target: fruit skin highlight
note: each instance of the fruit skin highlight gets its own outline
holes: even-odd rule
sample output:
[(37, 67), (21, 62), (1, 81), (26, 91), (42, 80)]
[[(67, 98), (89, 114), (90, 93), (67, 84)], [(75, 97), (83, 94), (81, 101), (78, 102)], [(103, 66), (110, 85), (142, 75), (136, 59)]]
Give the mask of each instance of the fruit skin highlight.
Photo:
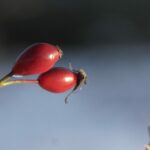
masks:
[(18, 58), (15, 64), (12, 69), (11, 74), (12, 75), (22, 75), (20, 76), (31, 75), (40, 74), (47, 71), (54, 66), (57, 61), (62, 57), (62, 52), (58, 46), (56, 46), (46, 43), (36, 43), (38, 44), (34, 44), (27, 48), (25, 50)]

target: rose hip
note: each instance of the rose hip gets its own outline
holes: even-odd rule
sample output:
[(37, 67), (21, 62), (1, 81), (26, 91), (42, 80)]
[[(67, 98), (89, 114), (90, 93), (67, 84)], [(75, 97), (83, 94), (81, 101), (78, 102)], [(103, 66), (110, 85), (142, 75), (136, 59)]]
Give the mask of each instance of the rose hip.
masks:
[(86, 74), (84, 71), (85, 70), (80, 69), (79, 71), (74, 70), (70, 70), (62, 67), (56, 67), (40, 75), (38, 79), (39, 83), (38, 84), (43, 88), (48, 91), (56, 93), (60, 93), (65, 92), (71, 89), (73, 89), (71, 93), (66, 97), (65, 102), (67, 102), (67, 100), (68, 96), (81, 86), (82, 84), (86, 84), (87, 75)]
[(39, 43), (32, 45), (29, 47), (25, 49), (25, 50), (20, 56), (17, 60), (15, 64), (12, 69), (11, 73), (14, 75), (30, 75), (39, 74), (45, 72), (54, 66), (57, 61), (62, 57), (62, 52), (59, 47), (46, 43)]

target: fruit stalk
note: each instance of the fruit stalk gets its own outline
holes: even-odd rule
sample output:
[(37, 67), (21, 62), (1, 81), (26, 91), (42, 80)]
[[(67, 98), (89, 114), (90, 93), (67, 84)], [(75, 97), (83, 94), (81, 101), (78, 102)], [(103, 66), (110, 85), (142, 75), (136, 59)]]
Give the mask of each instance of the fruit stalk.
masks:
[(9, 80), (11, 81), (7, 81), (3, 82), (5, 81), (1, 82), (0, 83), (0, 87), (3, 87), (16, 84), (38, 84), (38, 81), (36, 80)]

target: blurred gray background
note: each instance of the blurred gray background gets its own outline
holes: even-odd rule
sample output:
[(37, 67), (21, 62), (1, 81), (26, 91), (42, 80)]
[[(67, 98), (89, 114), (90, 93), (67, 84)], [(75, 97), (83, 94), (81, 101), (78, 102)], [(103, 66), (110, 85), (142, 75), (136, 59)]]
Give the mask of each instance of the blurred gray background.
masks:
[(64, 52), (64, 57), (58, 62), (56, 66), (68, 67), (68, 62), (71, 62), (75, 69), (80, 68), (85, 69), (88, 75), (88, 85), (81, 91), (75, 94), (70, 97), (70, 104), (64, 105), (64, 97), (68, 94), (55, 94), (47, 92), (36, 85), (18, 85), (2, 88), (0, 90), (0, 149), (5, 150), (88, 150), (103, 150), (107, 149), (116, 150), (142, 150), (149, 140), (147, 128), (150, 124), (150, 33), (150, 8), (150, 1), (146, 0), (141, 1), (127, 0), (125, 1), (113, 0), (78, 0), (74, 1), (66, 0), (59, 1), (55, 0), (33, 0), (29, 1), (25, 0), (0, 0), (0, 74), (1, 78), (5, 74), (9, 72), (14, 63), (17, 56), (28, 46), (33, 43), (40, 42), (46, 42), (59, 45)]

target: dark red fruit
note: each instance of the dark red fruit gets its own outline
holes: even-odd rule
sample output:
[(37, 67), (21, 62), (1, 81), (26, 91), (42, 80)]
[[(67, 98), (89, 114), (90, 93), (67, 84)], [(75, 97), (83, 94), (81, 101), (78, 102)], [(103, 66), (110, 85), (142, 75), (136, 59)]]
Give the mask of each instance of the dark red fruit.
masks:
[(46, 43), (38, 43), (33, 45), (32, 45), (29, 47), (25, 49), (25, 50), (20, 56), (17, 60), (12, 70), (11, 74), (14, 75), (29, 75), (40, 74), (47, 71), (54, 66), (57, 61), (62, 57), (62, 52), (59, 47)]
[(40, 75), (38, 79), (39, 83), (40, 86), (45, 89), (51, 92), (59, 93), (64, 92), (76, 86), (77, 80), (77, 75), (73, 72), (72, 72), (69, 70), (64, 68), (58, 67), (54, 68), (53, 68), (47, 72)]
[(44, 73), (40, 75), (38, 79), (39, 83), (40, 86), (45, 89), (51, 92), (59, 93), (64, 92), (73, 88), (75, 89), (80, 85), (81, 81), (85, 80), (83, 81), (85, 82), (86, 75), (84, 71), (83, 70), (77, 71), (72, 71), (68, 69), (61, 67), (57, 67), (53, 68), (47, 72)]

